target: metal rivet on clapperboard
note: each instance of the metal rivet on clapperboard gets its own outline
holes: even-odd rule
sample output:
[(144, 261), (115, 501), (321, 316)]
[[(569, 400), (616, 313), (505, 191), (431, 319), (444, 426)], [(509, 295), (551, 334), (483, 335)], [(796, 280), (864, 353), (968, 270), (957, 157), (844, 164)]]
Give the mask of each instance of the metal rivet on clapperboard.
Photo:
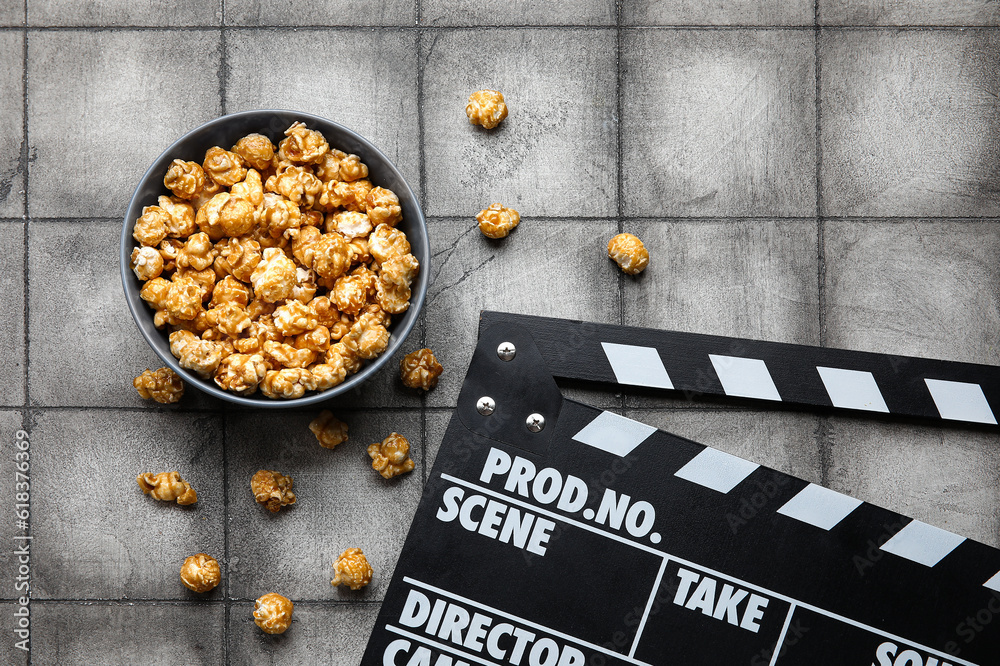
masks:
[(496, 405), (494, 400), (488, 396), (482, 396), (477, 403), (477, 411), (484, 416), (490, 416), (495, 410)]
[(526, 425), (529, 431), (536, 433), (541, 431), (545, 425), (545, 419), (541, 414), (533, 413), (526, 418)]
[(502, 342), (497, 349), (497, 354), (500, 359), (504, 361), (511, 361), (516, 356), (516, 349), (513, 343), (507, 342)]

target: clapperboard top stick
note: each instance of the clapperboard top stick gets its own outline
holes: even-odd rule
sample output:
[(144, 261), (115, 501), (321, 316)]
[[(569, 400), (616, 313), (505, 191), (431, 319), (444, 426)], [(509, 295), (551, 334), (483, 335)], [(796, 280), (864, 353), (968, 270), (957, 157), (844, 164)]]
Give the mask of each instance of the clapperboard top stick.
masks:
[(363, 659), (365, 666), (585, 666), (609, 664), (660, 666), (679, 664), (774, 666), (986, 666), (1000, 663), (1000, 550), (563, 396), (555, 377), (782, 402), (993, 426), (997, 368), (484, 312), (478, 345)]

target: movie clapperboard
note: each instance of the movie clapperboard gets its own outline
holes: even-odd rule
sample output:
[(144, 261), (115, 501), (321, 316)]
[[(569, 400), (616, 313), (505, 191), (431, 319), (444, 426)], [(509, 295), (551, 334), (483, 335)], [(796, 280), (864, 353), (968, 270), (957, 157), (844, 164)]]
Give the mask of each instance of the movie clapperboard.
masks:
[(994, 666), (1000, 663), (1000, 550), (563, 396), (555, 378), (714, 400), (782, 403), (818, 410), (923, 420), (928, 426), (996, 429), (1000, 395), (1000, 371), (997, 367), (506, 314), (483, 312), (475, 354), (362, 661), (367, 666), (691, 666)]

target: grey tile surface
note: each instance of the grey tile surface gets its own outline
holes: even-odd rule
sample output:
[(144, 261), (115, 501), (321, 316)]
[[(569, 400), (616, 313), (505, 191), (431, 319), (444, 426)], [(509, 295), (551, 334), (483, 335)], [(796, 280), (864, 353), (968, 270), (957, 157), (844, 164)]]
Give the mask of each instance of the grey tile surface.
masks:
[(295, 603), (291, 628), (285, 634), (274, 636), (265, 635), (254, 623), (252, 616), (253, 602), (241, 602), (232, 604), (230, 614), (230, 651), (232, 664), (299, 664), (314, 663), (332, 666), (355, 666), (359, 664), (379, 609), (378, 604), (352, 604), (322, 605), (314, 603)]
[(1000, 167), (996, 158), (1000, 145), (1000, 108), (996, 88), (1000, 37), (993, 31), (976, 30), (892, 31), (852, 31), (824, 30), (820, 41), (821, 77), (822, 213), (835, 216), (994, 216), (1000, 213)]
[[(22, 32), (0, 32), (0, 61), (6, 65), (0, 69), (0, 217), (21, 217), (24, 212), (24, 166), (21, 162), (21, 157), (24, 135), (23, 111), (24, 101), (23, 71), (24, 59), (24, 37)], [(4, 11), (0, 9), (0, 25)]]
[(823, 477), (821, 448), (818, 436), (819, 417), (809, 414), (748, 411), (699, 410), (635, 411), (628, 412), (628, 417), (659, 428), (668, 432), (729, 453), (745, 459), (815, 483), (822, 483)]
[(416, 35), (412, 32), (357, 30), (264, 31), (254, 30), (233, 30), (228, 33), (227, 48), (229, 71), (226, 99), (228, 113), (259, 108), (295, 109), (326, 117), (363, 135), (375, 144), (399, 169), (419, 197), (419, 141), (417, 111)]
[(479, 312), (485, 309), (528, 314), (574, 318), (607, 323), (619, 323), (617, 267), (606, 260), (606, 242), (617, 230), (612, 221), (535, 221), (523, 217), (520, 224), (505, 240), (489, 240), (480, 233), (474, 219), (435, 220), (431, 222), (432, 283), (426, 304), (427, 342), (445, 368), (438, 387), (427, 395), (427, 404), (433, 406), (454, 406), (477, 339)]
[(0, 246), (8, 249), (4, 260), (0, 262), (0, 292), (4, 295), (0, 302), (0, 377), (4, 378), (0, 391), (0, 405), (23, 405), (25, 400), (23, 379), (25, 366), (24, 309), (24, 282), (23, 259), (24, 225), (21, 221), (9, 222), (0, 222)]
[[(146, 598), (173, 599), (222, 598), (220, 587), (201, 597), (183, 587), (178, 576), (185, 557), (203, 551), (224, 562), (222, 440), (221, 419), (216, 416), (108, 410), (62, 410), (37, 413), (31, 430), (33, 537), (33, 597), (101, 599)], [(177, 471), (198, 493), (198, 503), (185, 507), (155, 500), (143, 494), (135, 479), (139, 473)]]
[(0, 8), (0, 26), (23, 26), (25, 18), (25, 9), (23, 3), (12, 0), (3, 4)]
[[(0, 648), (11, 666), (27, 666), (28, 662), (28, 651), (15, 646), (23, 640), (20, 636), (16, 636), (11, 629), (0, 634)], [(14, 628), (13, 613), (20, 608), (13, 603), (0, 603), (0, 613), (5, 618), (11, 618), (9, 621), (11, 627)]]
[[(17, 447), (18, 439), (17, 434), (22, 428), (22, 412), (18, 410), (2, 410), (0, 414), (0, 440), (3, 444), (7, 453), (0, 465), (0, 472), (7, 481), (0, 492), (0, 496), (5, 506), (9, 507), (10, 519), (0, 521), (0, 538), (6, 546), (0, 551), (0, 574), (7, 583), (0, 590), (0, 599), (16, 599), (24, 595), (25, 591), (14, 587), (24, 582), (16, 580), (19, 562), (13, 550), (22, 546), (25, 540), (15, 540), (15, 536), (25, 536), (27, 531), (18, 527), (15, 523), (14, 511), (22, 509), (15, 504), (22, 503), (25, 497), (17, 493), (30, 492), (30, 481), (28, 489), (15, 484), (24, 482), (23, 477), (16, 479), (16, 474), (19, 470), (17, 466), (26, 458), (23, 454), (20, 461), (15, 457), (20, 451)], [(30, 480), (31, 449), (30, 451), (30, 436), (27, 457), (29, 467), (27, 474)]]
[(622, 4), (623, 22), (627, 25), (714, 25), (769, 26), (812, 25), (814, 21), (814, 2), (810, 0), (722, 0), (714, 2), (704, 2), (700, 0), (681, 0), (674, 2), (660, 2), (656, 0), (637, 0)]
[(225, 640), (224, 623), (225, 608), (220, 604), (154, 604), (120, 605), (37, 602), (32, 605), (34, 637), (32, 647), (32, 665), (37, 666), (63, 666), (67, 664), (127, 664), (140, 663), (158, 666), (181, 664), (192, 666), (223, 664)]
[(501, 3), (485, 3), (472, 0), (422, 0), (420, 4), (421, 10), (421, 24), (430, 26), (545, 25), (614, 25), (616, 20), (615, 2), (611, 0), (566, 0), (562, 2), (547, 2), (543, 0), (511, 0)]
[(115, 217), (123, 214), (136, 185), (154, 159), (181, 135), (219, 114), (219, 34), (214, 31), (181, 32), (144, 30), (87, 32), (75, 31), (32, 32), (29, 41), (28, 89), (29, 137), (33, 161), (29, 170), (29, 211), (35, 217)]
[(275, 2), (267, 0), (226, 0), (226, 25), (245, 26), (271, 25), (292, 26), (396, 26), (413, 25), (415, 21), (415, 3), (411, 0), (389, 0), (382, 2), (375, 0), (311, 0), (295, 2)]
[[(159, 407), (159, 403), (143, 400), (132, 386), (132, 379), (146, 370), (165, 366), (142, 338), (128, 309), (122, 290), (118, 257), (121, 221), (78, 220), (33, 222), (29, 230), (30, 354), (29, 390), (33, 405)], [(187, 385), (184, 397), (176, 406), (194, 408), (217, 407), (222, 403)]]
[(831, 470), (829, 482), (831, 488), (993, 546), (1000, 546), (1000, 522), (996, 510), (1000, 497), (1000, 455), (994, 433), (977, 433), (901, 425), (889, 425), (845, 418), (831, 418), (829, 430)]
[[(230, 593), (235, 598), (254, 599), (271, 590), (293, 599), (358, 601), (380, 600), (386, 590), (421, 490), (423, 461), (421, 412), (392, 410), (334, 413), (350, 425), (349, 440), (332, 451), (321, 447), (307, 427), (320, 410), (303, 413), (272, 412), (229, 416), (226, 428), (229, 485)], [(385, 438), (395, 430), (411, 442), (411, 456), (417, 465), (414, 471), (387, 481), (372, 469), (366, 446)], [(297, 503), (274, 514), (255, 502), (249, 486), (252, 475), (262, 468), (292, 476)], [(360, 546), (375, 571), (372, 584), (360, 591), (331, 587), (332, 563), (345, 549)]]
[(818, 0), (820, 23), (824, 25), (891, 25), (962, 26), (997, 25), (1000, 21), (1000, 12), (996, 3), (989, 0)]
[[(611, 30), (484, 29), (436, 32), (425, 35), (422, 44), (425, 171), (427, 185), (426, 212), (431, 215), (462, 215), (471, 217), (495, 201), (515, 208), (524, 216), (605, 216), (617, 213), (615, 32)], [(510, 114), (494, 131), (471, 125), (464, 112), (470, 94), (484, 88), (502, 91)]]
[(151, 26), (155, 27), (178, 26), (217, 26), (221, 19), (221, 0), (174, 0), (170, 2), (135, 2), (127, 0), (28, 0), (28, 25), (33, 26)]
[(996, 333), (1000, 325), (994, 285), (1000, 283), (1000, 225), (994, 222), (962, 221), (936, 222), (923, 221), (887, 222), (860, 221), (856, 222), (827, 222), (825, 234), (826, 268), (826, 338), (828, 346), (977, 363), (1000, 364)]
[(797, 30), (734, 30), (718, 31), (655, 29), (624, 31), (622, 49), (622, 143), (624, 211), (628, 216), (812, 216), (815, 212), (815, 101), (814, 32)]

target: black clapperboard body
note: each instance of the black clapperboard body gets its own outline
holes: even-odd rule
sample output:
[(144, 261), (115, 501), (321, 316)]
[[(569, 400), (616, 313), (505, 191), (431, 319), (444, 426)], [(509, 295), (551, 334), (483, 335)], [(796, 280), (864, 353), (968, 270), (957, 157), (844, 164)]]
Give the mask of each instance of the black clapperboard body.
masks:
[(362, 663), (371, 666), (598, 666), (602, 665), (893, 666), (1000, 665), (1000, 551), (985, 545), (623, 417), (563, 397), (554, 378), (774, 403), (932, 421), (926, 425), (996, 428), (995, 408), (1000, 406), (1000, 370), (996, 367), (485, 312), (481, 318), (478, 344), (456, 408), (427, 483)]

